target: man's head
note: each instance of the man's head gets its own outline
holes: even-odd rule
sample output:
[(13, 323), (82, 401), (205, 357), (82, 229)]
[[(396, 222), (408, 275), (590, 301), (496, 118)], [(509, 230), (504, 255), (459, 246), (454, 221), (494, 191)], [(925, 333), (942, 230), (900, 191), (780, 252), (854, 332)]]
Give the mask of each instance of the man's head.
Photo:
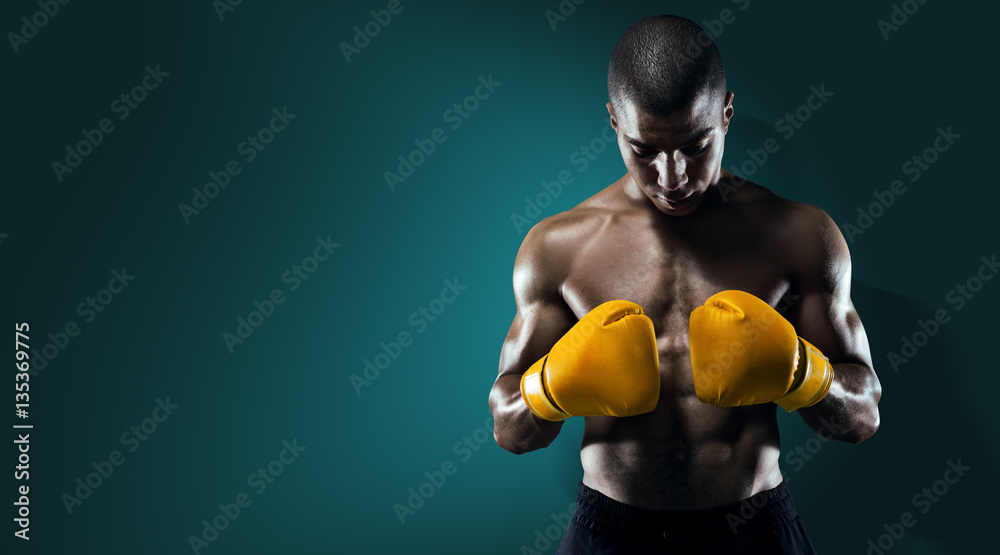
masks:
[(618, 135), (620, 149), (631, 179), (660, 210), (669, 215), (681, 216), (693, 212), (701, 202), (703, 193), (718, 181), (724, 147), (724, 139), (732, 113), (732, 93), (728, 92), (721, 58), (710, 36), (695, 23), (680, 17), (663, 15), (644, 19), (630, 27), (620, 39), (612, 53), (608, 75), (609, 110), (612, 124)]

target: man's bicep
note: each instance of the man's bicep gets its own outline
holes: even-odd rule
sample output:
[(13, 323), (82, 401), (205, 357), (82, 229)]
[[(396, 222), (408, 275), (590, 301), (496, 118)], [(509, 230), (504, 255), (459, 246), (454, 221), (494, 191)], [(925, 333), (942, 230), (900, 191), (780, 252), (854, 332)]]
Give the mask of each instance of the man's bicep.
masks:
[(525, 310), (519, 310), (504, 343), (500, 360), (500, 375), (521, 375), (534, 363), (550, 351), (552, 347), (573, 325), (567, 315), (568, 307), (561, 307), (553, 303), (534, 304)]
[(841, 279), (847, 280), (844, 284), (833, 289), (819, 288), (810, 290), (804, 289), (801, 296), (798, 322), (796, 329), (799, 335), (811, 343), (828, 357), (832, 363), (851, 362), (871, 366), (871, 358), (869, 346), (864, 327), (849, 295), (849, 284), (850, 272)]
[(517, 312), (502, 349), (500, 364), (500, 375), (512, 374), (521, 375), (535, 362), (547, 353), (552, 347), (576, 322), (575, 316), (566, 304), (559, 291), (558, 269), (553, 258), (545, 256), (529, 245), (524, 246), (515, 264), (513, 283)]
[(812, 243), (814, 254), (805, 258), (809, 262), (801, 271), (800, 284), (800, 296), (795, 324), (798, 334), (811, 343), (827, 356), (832, 363), (849, 362), (861, 364), (871, 367), (871, 357), (868, 341), (863, 325), (850, 297), (852, 273), (850, 254), (846, 243), (836, 224), (822, 211), (817, 243)]

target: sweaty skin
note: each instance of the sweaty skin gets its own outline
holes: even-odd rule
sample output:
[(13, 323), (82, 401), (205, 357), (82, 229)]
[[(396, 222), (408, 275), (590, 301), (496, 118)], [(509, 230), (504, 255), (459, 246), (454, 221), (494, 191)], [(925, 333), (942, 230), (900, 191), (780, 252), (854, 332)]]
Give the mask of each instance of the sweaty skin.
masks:
[(798, 334), (821, 350), (835, 367), (835, 380), (827, 396), (816, 405), (796, 411), (809, 427), (827, 437), (857, 444), (879, 427), (877, 404), (882, 389), (873, 370), (865, 331), (850, 299), (850, 259), (846, 244), (835, 224), (820, 208), (787, 199), (721, 169), (724, 139), (733, 110), (731, 92), (723, 100), (704, 92), (684, 110), (665, 118), (645, 114), (626, 101), (617, 114), (608, 104), (628, 174), (576, 207), (543, 220), (527, 234), (514, 265), (514, 287), (517, 312), (502, 349), (499, 375), (489, 396), (498, 445), (518, 454), (549, 446), (564, 423), (544, 421), (530, 412), (520, 395), (520, 376), (584, 315), (603, 302), (620, 298), (640, 304), (654, 323), (660, 360), (661, 393), (654, 412), (626, 418), (587, 416), (581, 451), (585, 484), (620, 502), (651, 510), (697, 510), (729, 504), (780, 484), (780, 446), (775, 403), (723, 409), (700, 402), (695, 395), (688, 346), (688, 318), (693, 310), (716, 292), (729, 289), (746, 291), (769, 303), (794, 325)]

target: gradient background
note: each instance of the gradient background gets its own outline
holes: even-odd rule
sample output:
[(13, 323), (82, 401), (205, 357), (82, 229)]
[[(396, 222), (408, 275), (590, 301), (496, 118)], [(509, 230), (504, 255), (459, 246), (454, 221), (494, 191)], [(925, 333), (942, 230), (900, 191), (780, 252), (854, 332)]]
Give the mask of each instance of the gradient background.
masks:
[[(502, 451), (484, 431), (500, 347), (514, 314), (510, 271), (522, 237), (510, 219), (564, 169), (576, 179), (541, 215), (567, 210), (625, 173), (617, 149), (606, 150), (582, 172), (569, 156), (602, 134), (607, 60), (620, 33), (640, 18), (667, 11), (704, 22), (731, 8), (736, 18), (717, 39), (736, 98), (724, 165), (735, 169), (775, 131), (773, 123), (805, 102), (814, 84), (836, 93), (752, 178), (787, 197), (822, 206), (842, 228), (896, 178), (909, 189), (851, 246), (854, 268), (853, 298), (867, 328), (883, 391), (880, 432), (859, 446), (827, 442), (802, 465), (790, 454), (816, 437), (796, 416), (781, 414), (784, 474), (819, 553), (861, 553), (907, 510), (917, 522), (888, 552), (914, 554), (982, 552), (995, 543), (998, 445), (994, 308), (1000, 284), (990, 282), (959, 312), (944, 297), (996, 252), (996, 183), (978, 164), (993, 159), (992, 57), (997, 6), (929, 0), (885, 41), (875, 22), (892, 14), (891, 2), (584, 2), (553, 30), (543, 12), (558, 9), (558, 1), (481, 4), (410, 1), (349, 64), (340, 50), (387, 2), (243, 2), (221, 20), (208, 0), (195, 2), (70, 2), (18, 50), (4, 52), (4, 201), (0, 206), (3, 326), (29, 321), (32, 348), (39, 350), (71, 320), (82, 330), (31, 381), (31, 542), (13, 539), (16, 450), (5, 450), (5, 553), (192, 553), (188, 539), (244, 491), (253, 501), (202, 553), (492, 553), (556, 552), (537, 537), (571, 506), (582, 473), (578, 456), (583, 421), (572, 419), (552, 446), (520, 457)], [(60, 183), (49, 165), (107, 116), (117, 127)], [(437, 126), (449, 137), (394, 193), (382, 177)], [(177, 208), (235, 157), (243, 171), (187, 225)], [(886, 357), (942, 307), (953, 319), (897, 373)], [(348, 378), (404, 330), (414, 341), (359, 396)], [(221, 337), (279, 287), (287, 300), (231, 354)], [(962, 138), (913, 184), (900, 168), (949, 124)], [(442, 113), (489, 75), (503, 84), (455, 131), (442, 121)], [(61, 499), (117, 448), (126, 460), (70, 515)], [(458, 470), (402, 525), (393, 508), (449, 459)], [(237, 145), (268, 123), (274, 107), (297, 116), (250, 164), (237, 155)], [(121, 122), (109, 105), (158, 64), (170, 76)], [(123, 267), (136, 278), (89, 324), (75, 310)], [(910, 502), (959, 458), (972, 469), (923, 515)], [(312, 253), (319, 235), (342, 245), (294, 292), (280, 276)], [(468, 287), (422, 334), (410, 324), (410, 314), (439, 296), (445, 278)], [(167, 397), (180, 407), (131, 454), (119, 439)], [(307, 449), (258, 495), (246, 480), (294, 439)], [(16, 33), (39, 8), (34, 1), (16, 0), (0, 7), (0, 29)], [(455, 449), (467, 435), (478, 450)], [(13, 378), (2, 397), (13, 406)]]

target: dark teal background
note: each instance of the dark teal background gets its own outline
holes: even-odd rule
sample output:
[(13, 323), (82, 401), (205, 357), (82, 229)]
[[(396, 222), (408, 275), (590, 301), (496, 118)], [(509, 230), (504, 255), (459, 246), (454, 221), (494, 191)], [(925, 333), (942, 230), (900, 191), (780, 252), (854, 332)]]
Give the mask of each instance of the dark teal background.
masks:
[[(773, 123), (806, 101), (811, 86), (824, 84), (834, 95), (752, 178), (784, 196), (823, 207), (842, 228), (896, 178), (909, 189), (851, 245), (855, 303), (864, 321), (883, 390), (879, 433), (860, 445), (826, 443), (801, 467), (788, 456), (816, 436), (794, 415), (782, 415), (782, 468), (819, 553), (861, 553), (907, 510), (917, 523), (887, 552), (895, 554), (974, 553), (995, 545), (998, 443), (994, 319), (1000, 283), (990, 282), (959, 312), (945, 298), (949, 290), (970, 278), (997, 247), (995, 177), (983, 166), (994, 158), (992, 91), (996, 6), (929, 0), (885, 41), (875, 22), (892, 14), (891, 2), (804, 3), (751, 1), (744, 12), (733, 2), (584, 2), (553, 30), (544, 14), (559, 2), (411, 2), (348, 64), (339, 48), (387, 2), (243, 2), (220, 21), (209, 0), (194, 2), (69, 2), (17, 52), (4, 45), (4, 199), (0, 213), (3, 326), (29, 321), (32, 348), (40, 349), (72, 319), (82, 330), (31, 381), (30, 542), (5, 537), (4, 553), (192, 553), (188, 540), (243, 491), (253, 500), (203, 553), (520, 553), (523, 546), (555, 554), (537, 539), (572, 502), (582, 474), (578, 454), (583, 422), (571, 420), (552, 447), (518, 457), (500, 449), (482, 429), (502, 342), (514, 314), (510, 271), (522, 237), (510, 219), (565, 169), (575, 180), (541, 215), (565, 211), (620, 177), (626, 170), (613, 147), (580, 172), (570, 155), (602, 134), (608, 57), (621, 32), (641, 17), (669, 11), (702, 22), (732, 8), (736, 18), (717, 39), (736, 99), (724, 166), (733, 169), (775, 132)], [(116, 128), (60, 183), (49, 166), (106, 116)], [(177, 207), (235, 157), (244, 169), (187, 225)], [(886, 356), (943, 307), (953, 319), (897, 373)], [(449, 138), (392, 193), (382, 176), (439, 126)], [(287, 300), (231, 354), (221, 337), (278, 287)], [(909, 183), (900, 166), (932, 144), (938, 127), (950, 126), (962, 136), (917, 182)], [(359, 396), (348, 378), (405, 330), (414, 340)], [(249, 164), (237, 154), (237, 146), (284, 106), (297, 117)], [(449, 459), (458, 470), (402, 525), (393, 507)], [(489, 75), (503, 84), (455, 131), (442, 120), (442, 113)], [(70, 515), (61, 499), (117, 448), (125, 461)], [(139, 83), (148, 64), (170, 74), (124, 121), (109, 110), (113, 100)], [(312, 253), (318, 236), (341, 245), (296, 292), (281, 280), (284, 272)], [(136, 278), (89, 324), (75, 310), (123, 267)], [(910, 501), (958, 459), (972, 469), (924, 515)], [(439, 296), (446, 278), (468, 287), (422, 334), (410, 322), (410, 314)], [(130, 454), (119, 439), (167, 397), (180, 407)], [(306, 449), (261, 494), (246, 479), (294, 440)], [(19, 0), (0, 7), (0, 30), (16, 33), (39, 6)], [(12, 535), (15, 449), (1, 463), (8, 478), (1, 498)], [(13, 409), (13, 375), (0, 398)], [(479, 450), (455, 450), (466, 435)]]

